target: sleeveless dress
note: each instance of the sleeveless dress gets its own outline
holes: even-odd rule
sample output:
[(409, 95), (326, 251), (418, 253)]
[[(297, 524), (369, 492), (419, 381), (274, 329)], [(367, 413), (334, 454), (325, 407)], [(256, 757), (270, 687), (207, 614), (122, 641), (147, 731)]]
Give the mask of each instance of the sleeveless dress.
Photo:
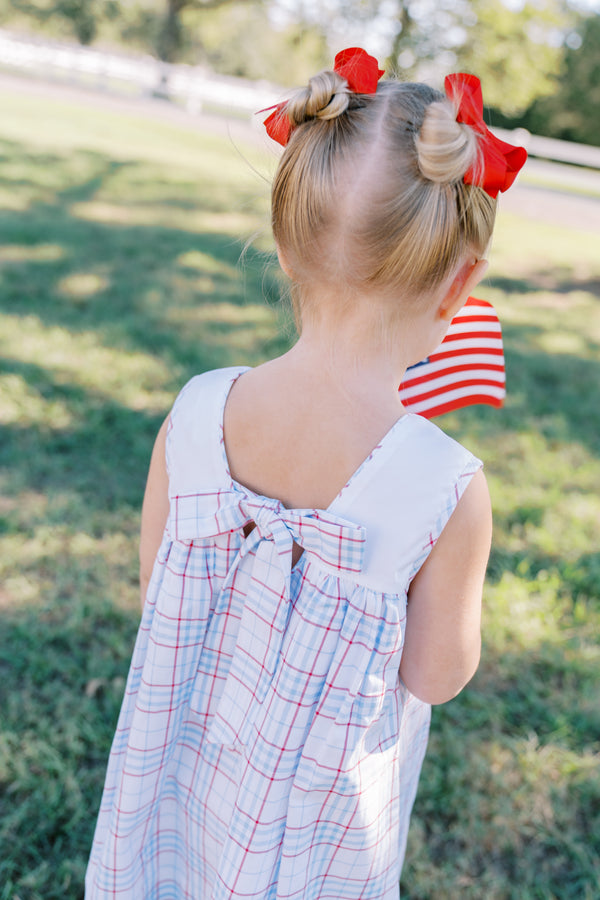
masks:
[[(173, 406), (167, 438), (170, 512), (148, 591), (108, 770), (86, 881), (87, 899), (149, 900), (396, 900), (410, 816), (428, 736), (430, 707), (410, 694), (398, 677), (404, 637), (408, 586), (434, 545), (480, 461), (421, 416), (407, 414), (398, 421), (358, 469), (327, 510), (289, 509), (236, 483), (229, 473), (223, 438), (223, 411), (231, 385), (246, 368), (229, 368), (198, 375), (187, 384)], [(293, 541), (305, 549), (298, 563), (291, 568)], [(243, 528), (250, 521), (256, 525), (246, 538)]]

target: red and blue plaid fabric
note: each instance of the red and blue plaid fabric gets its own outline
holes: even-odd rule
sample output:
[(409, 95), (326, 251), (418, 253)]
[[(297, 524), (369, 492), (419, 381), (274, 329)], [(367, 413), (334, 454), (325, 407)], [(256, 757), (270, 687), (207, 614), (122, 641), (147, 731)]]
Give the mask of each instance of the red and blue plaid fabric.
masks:
[[(288, 510), (275, 500), (255, 494), (230, 479), (222, 442), (222, 408), (235, 372), (202, 375), (181, 394), (173, 410), (167, 448), (171, 465), (189, 471), (171, 494), (170, 515), (151, 580), (111, 754), (86, 882), (89, 900), (396, 900), (409, 820), (427, 740), (430, 708), (407, 692), (397, 677), (405, 629), (408, 573), (425, 560), (479, 462), (419, 416), (410, 416), (388, 433), (327, 510)], [(426, 500), (412, 517), (402, 517), (388, 485), (391, 477), (413, 488), (417, 470), (426, 458), (441, 462), (428, 479), (418, 476)], [(382, 574), (374, 562), (364, 521), (382, 521), (394, 550), (387, 562), (389, 590), (372, 587)], [(293, 544), (304, 548), (298, 563), (292, 567)], [(414, 550), (404, 559), (407, 538)]]

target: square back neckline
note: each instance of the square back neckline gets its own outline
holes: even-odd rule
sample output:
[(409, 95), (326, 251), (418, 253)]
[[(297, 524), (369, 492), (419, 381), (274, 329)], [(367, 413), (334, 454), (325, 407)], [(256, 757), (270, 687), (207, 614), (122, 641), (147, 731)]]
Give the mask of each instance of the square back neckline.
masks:
[[(226, 478), (234, 489), (246, 495), (260, 500), (267, 501), (269, 505), (275, 504), (279, 508), (283, 508), (291, 510), (299, 510), (307, 507), (286, 507), (284, 503), (277, 498), (257, 492), (233, 478), (225, 445), (224, 424), (224, 418), (225, 410), (230, 393), (234, 385), (241, 376), (253, 367), (247, 366), (238, 368), (226, 383), (219, 408), (218, 419), (221, 437), (220, 445), (221, 455), (221, 462)], [(347, 499), (347, 495), (370, 465), (373, 459), (380, 455), (382, 448), (390, 442), (392, 437), (407, 420), (422, 419), (414, 413), (406, 412), (396, 420), (369, 453), (352, 473), (327, 507), (313, 507), (317, 511), (327, 513), (334, 513), (336, 504), (341, 501)]]

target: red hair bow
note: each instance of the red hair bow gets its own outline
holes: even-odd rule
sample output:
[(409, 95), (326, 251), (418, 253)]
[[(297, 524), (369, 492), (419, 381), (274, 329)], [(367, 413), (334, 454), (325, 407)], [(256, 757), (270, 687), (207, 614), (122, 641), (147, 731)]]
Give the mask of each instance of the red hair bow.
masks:
[[(336, 56), (334, 62), (334, 71), (347, 81), (349, 90), (353, 93), (360, 94), (372, 94), (376, 92), (378, 79), (384, 74), (384, 70), (380, 70), (376, 59), (369, 55), (363, 48), (353, 47), (340, 51)], [(284, 146), (288, 143), (293, 127), (286, 113), (287, 101), (284, 101), (263, 111), (274, 110), (264, 122), (268, 135), (277, 142)]]
[(447, 97), (457, 109), (456, 121), (470, 126), (478, 134), (480, 147), (482, 152), (483, 172), (472, 166), (465, 174), (464, 179), (465, 184), (474, 184), (483, 188), (489, 196), (496, 198), (499, 192), (507, 190), (512, 184), (527, 158), (527, 151), (522, 147), (516, 147), (497, 138), (488, 128), (483, 119), (483, 103), (480, 80), (475, 76), (463, 72), (447, 76), (445, 80), (445, 89)]

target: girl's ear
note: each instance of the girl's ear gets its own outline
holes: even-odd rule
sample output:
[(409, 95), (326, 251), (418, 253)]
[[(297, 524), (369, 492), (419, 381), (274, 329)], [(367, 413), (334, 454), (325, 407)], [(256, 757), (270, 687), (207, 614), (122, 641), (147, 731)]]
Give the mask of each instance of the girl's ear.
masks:
[(291, 269), (283, 252), (278, 244), (276, 244), (276, 250), (280, 266), (284, 273), (292, 280), (293, 280)]
[(438, 317), (445, 321), (450, 322), (466, 302), (472, 292), (485, 275), (489, 265), (488, 260), (482, 259), (473, 263), (467, 262), (459, 269), (441, 301), (438, 308)]

